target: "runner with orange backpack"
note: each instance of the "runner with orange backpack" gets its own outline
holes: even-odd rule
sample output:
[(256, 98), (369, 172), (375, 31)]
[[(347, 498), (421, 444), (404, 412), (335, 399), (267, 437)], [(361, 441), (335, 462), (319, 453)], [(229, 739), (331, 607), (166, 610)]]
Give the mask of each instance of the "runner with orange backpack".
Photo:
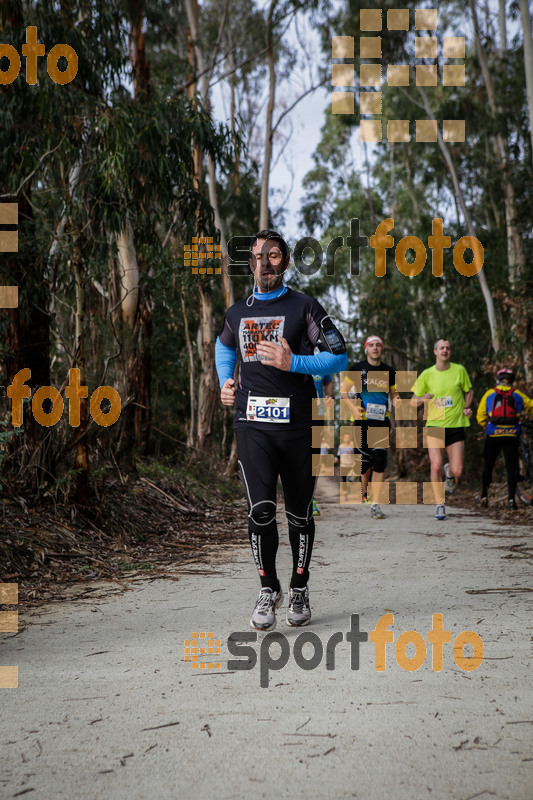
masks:
[(499, 453), (503, 452), (507, 474), (508, 494), (508, 509), (516, 509), (515, 495), (519, 472), (519, 454), (520, 414), (525, 410), (533, 413), (533, 400), (519, 390), (513, 388), (514, 374), (511, 369), (503, 368), (497, 372), (496, 387), (487, 391), (481, 400), (477, 410), (476, 420), (485, 428), (486, 436), (484, 450), (484, 465), (482, 477), (481, 506), (488, 507), (488, 490), (491, 483), (494, 465)]

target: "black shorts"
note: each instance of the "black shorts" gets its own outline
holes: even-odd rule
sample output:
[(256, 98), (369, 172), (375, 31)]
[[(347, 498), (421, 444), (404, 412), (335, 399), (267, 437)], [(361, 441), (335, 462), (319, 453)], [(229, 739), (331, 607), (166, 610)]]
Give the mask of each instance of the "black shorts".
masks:
[[(355, 423), (354, 427), (361, 430), (361, 446), (359, 449), (356, 442), (356, 453), (360, 454), (362, 458), (361, 472), (363, 474), (367, 472), (369, 468), (376, 472), (381, 473), (385, 471), (387, 465), (388, 445), (388, 433), (390, 426), (388, 420), (380, 421), (368, 421), (364, 420)], [(382, 447), (369, 447), (368, 442), (368, 429), (370, 425), (373, 428), (382, 428), (386, 429), (385, 436), (385, 440)]]
[[(430, 446), (442, 449), (458, 442), (466, 440), (465, 427), (457, 427), (449, 428), (426, 426), (425, 431), (427, 436), (431, 437), (431, 431), (437, 431)], [(442, 442), (442, 430), (444, 430), (444, 442)]]
[(444, 446), (447, 447), (458, 442), (467, 440), (466, 439), (465, 427), (460, 427), (456, 428), (445, 428), (445, 439)]

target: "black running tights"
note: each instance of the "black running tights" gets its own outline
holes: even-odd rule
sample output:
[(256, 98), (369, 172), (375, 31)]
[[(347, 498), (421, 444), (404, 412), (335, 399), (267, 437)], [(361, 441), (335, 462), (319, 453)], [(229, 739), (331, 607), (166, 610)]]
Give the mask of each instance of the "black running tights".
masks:
[(316, 479), (312, 474), (311, 428), (285, 430), (269, 428), (269, 423), (265, 423), (265, 430), (236, 428), (236, 435), (240, 469), (244, 484), (248, 505), (249, 536), (253, 555), (259, 574), (262, 586), (278, 590), (280, 586), (276, 571), (276, 557), (279, 541), (276, 520), (276, 494), (278, 475), (282, 482), (292, 555), (293, 567), (290, 583), (291, 587), (302, 587), (307, 584), (315, 529), (312, 513), (312, 501)]
[(503, 451), (507, 475), (508, 491), (508, 499), (514, 499), (515, 495), (519, 472), (519, 440), (517, 436), (487, 436), (485, 440), (484, 453), (484, 465), (482, 477), (482, 491), (481, 496), (486, 497), (492, 479), (492, 475), (495, 462), (500, 452)]

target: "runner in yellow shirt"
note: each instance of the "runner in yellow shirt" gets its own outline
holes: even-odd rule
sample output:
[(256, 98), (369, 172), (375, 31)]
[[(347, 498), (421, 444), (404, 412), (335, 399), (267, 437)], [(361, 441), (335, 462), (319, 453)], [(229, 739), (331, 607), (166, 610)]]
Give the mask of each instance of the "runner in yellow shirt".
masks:
[[(463, 472), (465, 438), (465, 430), (469, 427), (472, 414), (471, 404), (473, 397), (472, 386), (466, 369), (461, 365), (450, 362), (451, 346), (449, 340), (440, 338), (435, 342), (434, 349), (436, 360), (435, 365), (423, 371), (412, 388), (413, 394), (412, 402), (418, 406), (427, 401), (426, 428), (445, 428), (444, 442), (435, 431), (435, 436), (428, 430), (428, 450), (431, 468), (431, 480), (435, 487), (437, 505), (435, 518), (441, 520), (446, 518), (444, 496), (440, 489), (444, 469), (445, 489), (450, 493), (455, 490), (456, 485)], [(447, 451), (449, 463), (443, 465), (443, 449)]]

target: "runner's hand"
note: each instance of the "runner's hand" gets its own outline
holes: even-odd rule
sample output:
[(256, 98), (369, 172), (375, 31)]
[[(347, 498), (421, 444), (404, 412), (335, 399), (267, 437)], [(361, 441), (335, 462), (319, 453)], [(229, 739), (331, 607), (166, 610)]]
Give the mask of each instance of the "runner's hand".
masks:
[(472, 417), (473, 413), (472, 409), (470, 408), (464, 408), (462, 413), (470, 419)]
[(233, 405), (235, 401), (235, 382), (233, 378), (229, 378), (231, 379), (227, 379), (221, 388), (221, 400), (222, 404), (227, 405)]
[(292, 359), (292, 352), (285, 338), (281, 337), (278, 343), (266, 341), (259, 342), (257, 345), (257, 352), (260, 357), (262, 364), (274, 367), (284, 371), (290, 371)]

